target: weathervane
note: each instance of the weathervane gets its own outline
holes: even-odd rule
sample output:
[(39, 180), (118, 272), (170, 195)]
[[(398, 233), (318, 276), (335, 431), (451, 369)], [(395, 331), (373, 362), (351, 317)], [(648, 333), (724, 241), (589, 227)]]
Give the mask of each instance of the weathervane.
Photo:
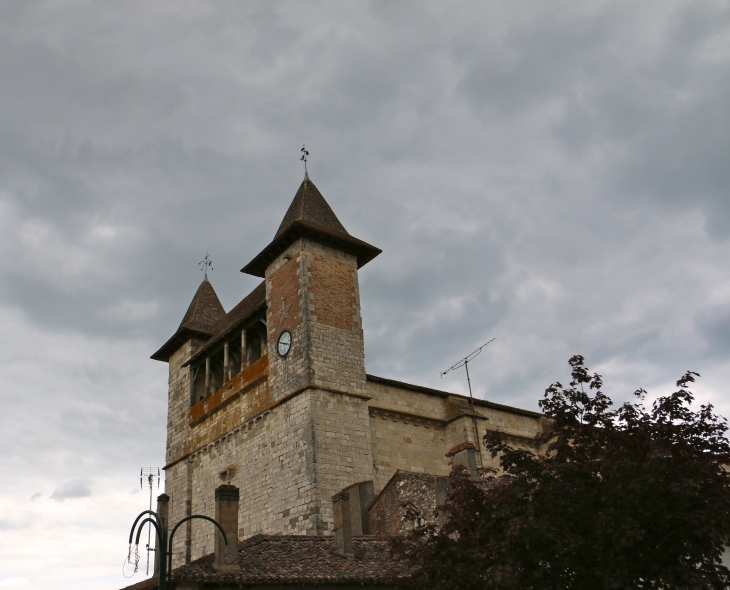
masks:
[(215, 270), (212, 266), (212, 262), (210, 258), (208, 253), (206, 253), (205, 259), (201, 261), (200, 260), (199, 265), (204, 273), (205, 279), (207, 279), (207, 272), (209, 266), (211, 270)]
[(305, 178), (308, 178), (307, 164), (309, 153), (310, 152), (306, 150), (306, 148), (304, 144), (300, 151), (302, 152), (302, 154), (300, 160), (304, 162), (305, 168)]

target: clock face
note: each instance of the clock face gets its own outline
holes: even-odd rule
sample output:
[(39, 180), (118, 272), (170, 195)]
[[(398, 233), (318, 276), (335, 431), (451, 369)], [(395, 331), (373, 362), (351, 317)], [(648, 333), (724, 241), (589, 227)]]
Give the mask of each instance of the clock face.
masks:
[(285, 331), (280, 334), (277, 344), (277, 348), (279, 355), (283, 357), (287, 355), (291, 347), (292, 338), (290, 331)]

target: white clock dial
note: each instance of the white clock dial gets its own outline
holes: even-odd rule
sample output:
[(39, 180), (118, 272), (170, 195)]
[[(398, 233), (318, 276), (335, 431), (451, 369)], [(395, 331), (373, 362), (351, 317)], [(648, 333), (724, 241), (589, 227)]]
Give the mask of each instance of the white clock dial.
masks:
[(279, 337), (277, 344), (277, 348), (279, 355), (283, 356), (287, 355), (291, 347), (292, 339), (290, 331), (283, 331)]

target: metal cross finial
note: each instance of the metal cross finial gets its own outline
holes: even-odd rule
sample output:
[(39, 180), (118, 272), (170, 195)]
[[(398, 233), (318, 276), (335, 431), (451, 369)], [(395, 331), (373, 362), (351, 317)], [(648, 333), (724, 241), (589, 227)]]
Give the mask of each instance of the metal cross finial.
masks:
[(215, 270), (212, 266), (212, 262), (210, 258), (208, 253), (206, 253), (204, 260), (199, 262), (199, 265), (204, 273), (205, 278), (207, 279), (207, 272), (209, 266), (211, 270)]
[(300, 151), (302, 152), (302, 154), (300, 160), (304, 162), (305, 168), (305, 178), (308, 178), (307, 164), (309, 153), (310, 152), (306, 150), (306, 148), (304, 144)]

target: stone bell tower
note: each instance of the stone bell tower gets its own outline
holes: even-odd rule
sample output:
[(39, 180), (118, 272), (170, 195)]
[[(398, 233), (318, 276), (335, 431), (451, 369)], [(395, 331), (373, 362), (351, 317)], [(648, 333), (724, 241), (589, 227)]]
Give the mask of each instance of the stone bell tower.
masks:
[(293, 421), (296, 416), (307, 425), (287, 442), (298, 449), (300, 479), (304, 480), (297, 498), (290, 498), (291, 504), (306, 502), (309, 526), (304, 532), (300, 522), (295, 530), (314, 535), (328, 533), (333, 526), (331, 496), (345, 486), (373, 478), (373, 465), (358, 278), (358, 269), (379, 254), (380, 250), (349, 235), (312, 181), (306, 175), (271, 243), (241, 271), (265, 279), (269, 393), (272, 405), (281, 406), (280, 419)]
[(363, 265), (379, 254), (380, 250), (351, 236), (342, 225), (313, 182), (306, 175), (272, 242), (241, 271), (266, 279), (268, 350), (270, 362), (270, 383), (274, 399), (278, 401), (309, 387), (315, 387), (332, 392), (366, 395), (366, 383), (363, 336), (357, 270)]
[[(333, 529), (332, 495), (352, 484), (373, 478), (373, 459), (357, 269), (379, 254), (380, 250), (349, 235), (314, 184), (306, 175), (273, 239), (242, 271), (265, 279), (226, 314), (207, 278), (203, 282), (177, 332), (152, 357), (170, 365), (166, 486), (170, 501), (170, 519), (174, 522), (192, 514), (213, 515), (210, 499), (218, 485), (233, 485), (241, 489), (238, 534), (243, 539), (255, 534), (328, 535)], [(213, 548), (213, 531), (190, 521), (173, 548), (173, 565), (190, 562)]]
[[(387, 487), (399, 470), (442, 477), (450, 474), (448, 455), (472, 468), (478, 466), (474, 441), (488, 426), (530, 445), (540, 427), (540, 415), (477, 399), (478, 410), (461, 396), (366, 374), (357, 270), (379, 254), (380, 250), (350, 235), (306, 174), (272, 240), (242, 271), (265, 279), (227, 313), (207, 278), (203, 280), (179, 328), (151, 358), (169, 363), (168, 420), (165, 493), (169, 496), (169, 521), (174, 524), (195, 513), (215, 517), (214, 491), (224, 484), (239, 488), (238, 535), (242, 540), (257, 534), (320, 536), (334, 532), (333, 495), (369, 481), (375, 493)], [(215, 546), (214, 531), (204, 523), (187, 520), (173, 543), (173, 567), (211, 553)], [(482, 465), (492, 460), (482, 453)]]

